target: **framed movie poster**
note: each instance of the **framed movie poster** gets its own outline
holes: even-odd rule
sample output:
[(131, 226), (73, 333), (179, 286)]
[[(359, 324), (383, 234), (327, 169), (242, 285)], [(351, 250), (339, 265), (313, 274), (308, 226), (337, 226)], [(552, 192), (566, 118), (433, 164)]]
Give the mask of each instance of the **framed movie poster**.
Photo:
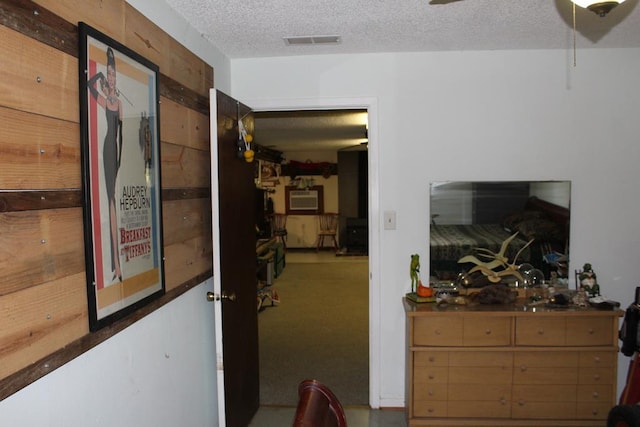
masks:
[(83, 23), (79, 23), (80, 51), (79, 59), (81, 146), (84, 204), (85, 244), (90, 329), (94, 331), (133, 311), (164, 293), (164, 278), (159, 145), (159, 128), (158, 67), (114, 40)]

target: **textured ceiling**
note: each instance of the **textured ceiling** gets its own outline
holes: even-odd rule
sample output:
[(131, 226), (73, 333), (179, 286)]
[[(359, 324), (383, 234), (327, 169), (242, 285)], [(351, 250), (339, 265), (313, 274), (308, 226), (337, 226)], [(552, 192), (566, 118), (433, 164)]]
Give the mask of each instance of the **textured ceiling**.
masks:
[[(547, 49), (573, 50), (572, 3), (568, 0), (267, 0), (164, 0), (208, 40), (231, 59), (279, 56), (393, 52)], [(288, 117), (263, 115), (256, 118), (256, 142), (284, 152), (295, 151), (354, 149), (362, 148), (362, 124), (346, 125), (344, 118), (319, 112), (317, 117), (308, 114)], [(589, 48), (640, 47), (640, 0), (627, 0), (603, 18), (576, 6), (576, 45), (578, 49)], [(286, 45), (283, 39), (289, 37), (339, 35), (342, 43), (331, 45)]]
[[(230, 58), (237, 58), (344, 53), (489, 50), (520, 49), (571, 49), (573, 40), (572, 27), (572, 3), (567, 0), (306, 0), (237, 1), (233, 0), (164, 0), (202, 34)], [(637, 0), (627, 0), (604, 18), (576, 6), (577, 34), (577, 48), (640, 47), (640, 8)], [(283, 37), (337, 35), (343, 40), (338, 45), (285, 45)]]

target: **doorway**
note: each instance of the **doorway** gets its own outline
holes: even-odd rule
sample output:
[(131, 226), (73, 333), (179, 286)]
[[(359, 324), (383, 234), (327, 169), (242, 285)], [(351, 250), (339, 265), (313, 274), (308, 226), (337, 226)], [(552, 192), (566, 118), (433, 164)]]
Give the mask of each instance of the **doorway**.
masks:
[[(376, 138), (377, 134), (377, 101), (373, 98), (365, 98), (341, 99), (307, 100), (250, 100), (246, 102), (253, 107), (255, 113), (270, 111), (288, 111), (322, 109), (365, 109), (368, 116), (367, 179), (369, 190), (367, 220), (369, 228), (368, 233), (368, 239), (369, 251), (367, 269), (368, 281), (368, 306), (369, 388), (368, 404), (373, 408), (379, 408), (379, 356), (380, 350), (379, 325), (379, 299), (380, 287), (378, 271), (379, 259), (378, 253), (379, 243), (378, 227), (379, 223), (378, 218), (378, 151)], [(285, 364), (282, 369), (286, 369)]]

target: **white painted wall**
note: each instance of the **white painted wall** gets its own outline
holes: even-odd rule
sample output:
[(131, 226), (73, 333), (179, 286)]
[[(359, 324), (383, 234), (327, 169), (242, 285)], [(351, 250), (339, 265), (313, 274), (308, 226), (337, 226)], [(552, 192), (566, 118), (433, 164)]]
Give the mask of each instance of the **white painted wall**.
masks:
[(154, 426), (211, 426), (217, 423), (216, 359), (213, 338), (213, 306), (205, 299), (206, 292), (214, 289), (210, 280), (147, 316), (108, 340), (22, 390), (0, 402), (0, 425), (25, 427)]
[[(640, 150), (640, 83), (640, 49), (578, 50), (576, 67), (571, 66), (569, 49), (548, 51), (506, 51), (341, 55), (231, 60), (232, 95), (240, 100), (280, 100), (285, 105), (295, 104), (295, 99), (333, 99), (343, 97), (372, 97), (377, 99), (379, 160), (379, 206), (374, 212), (397, 211), (397, 230), (373, 230), (380, 235), (379, 274), (380, 327), (371, 333), (380, 340), (380, 406), (397, 406), (404, 402), (404, 317), (400, 298), (411, 288), (407, 270), (410, 254), (418, 253), (428, 260), (429, 182), (445, 180), (572, 180), (571, 269), (580, 268), (586, 262), (592, 262), (605, 296), (627, 305), (633, 300), (635, 286), (639, 285), (636, 267), (640, 259), (640, 203), (638, 190)], [(621, 356), (619, 367), (619, 390), (624, 383), (628, 359)]]

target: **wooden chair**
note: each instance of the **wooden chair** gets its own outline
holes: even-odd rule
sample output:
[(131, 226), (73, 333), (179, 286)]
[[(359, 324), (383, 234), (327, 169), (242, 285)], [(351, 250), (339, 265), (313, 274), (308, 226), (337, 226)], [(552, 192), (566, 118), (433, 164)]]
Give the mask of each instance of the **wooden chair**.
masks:
[(284, 249), (286, 250), (286, 238), (288, 233), (286, 228), (287, 218), (287, 214), (274, 213), (271, 218), (271, 222), (272, 234), (273, 236), (278, 238), (283, 244)]
[(334, 250), (336, 251), (339, 249), (336, 237), (339, 219), (339, 215), (336, 213), (326, 213), (318, 216), (319, 220), (319, 229), (317, 239), (317, 252), (323, 247), (324, 243), (324, 238), (327, 237), (331, 238), (333, 242)]
[(299, 399), (292, 427), (347, 427), (346, 415), (340, 402), (330, 389), (316, 380), (304, 380), (299, 384), (298, 391)]

